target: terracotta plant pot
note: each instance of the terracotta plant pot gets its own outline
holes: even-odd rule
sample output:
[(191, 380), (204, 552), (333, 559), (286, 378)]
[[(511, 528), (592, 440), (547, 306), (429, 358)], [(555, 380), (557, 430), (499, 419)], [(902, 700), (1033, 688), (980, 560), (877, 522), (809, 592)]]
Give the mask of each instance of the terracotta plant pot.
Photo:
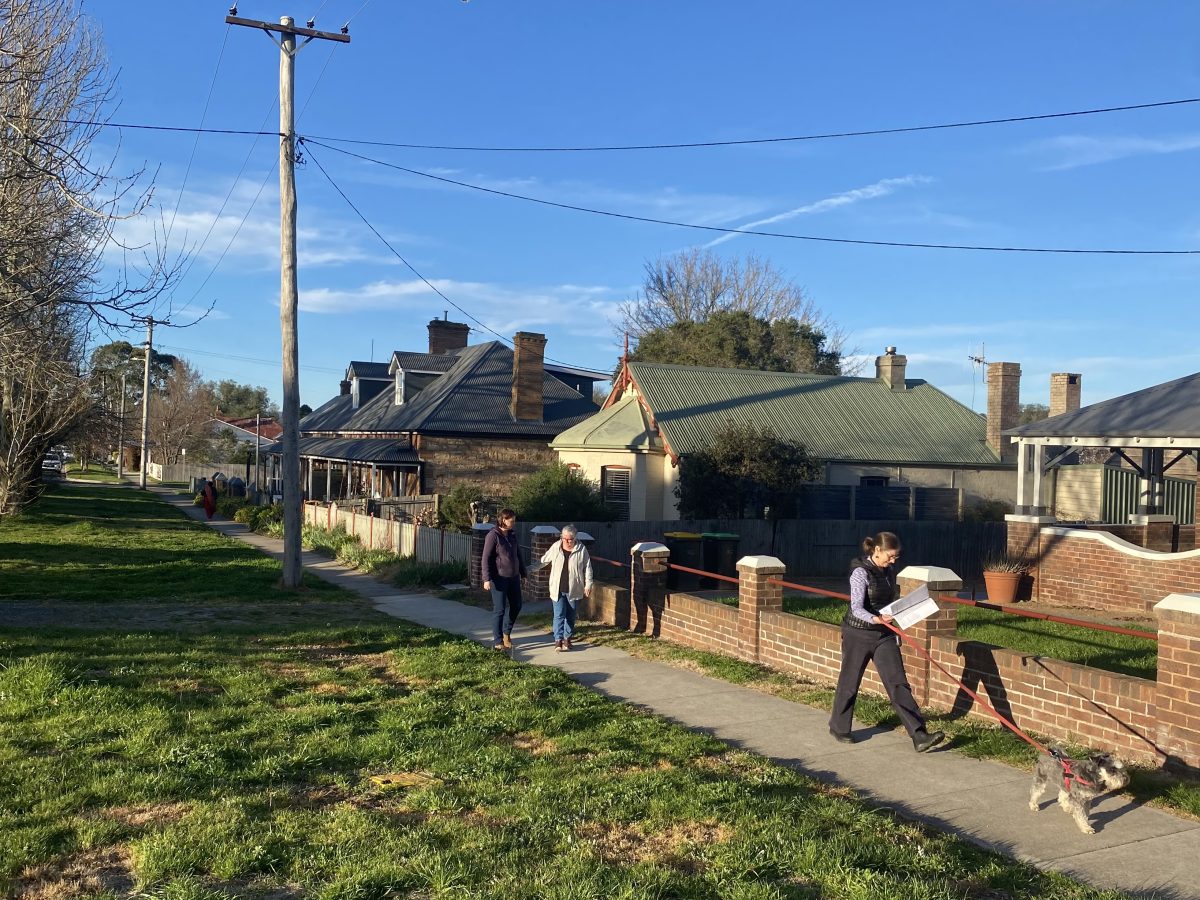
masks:
[(988, 601), (995, 603), (1011, 603), (1015, 602), (1023, 574), (1019, 572), (998, 572), (984, 571), (983, 575), (985, 583)]

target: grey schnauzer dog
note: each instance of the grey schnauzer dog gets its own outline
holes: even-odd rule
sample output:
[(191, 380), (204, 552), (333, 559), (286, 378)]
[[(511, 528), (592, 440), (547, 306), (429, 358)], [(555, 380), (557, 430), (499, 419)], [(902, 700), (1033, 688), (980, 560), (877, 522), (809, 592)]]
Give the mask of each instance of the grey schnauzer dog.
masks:
[(1088, 821), (1093, 801), (1106, 791), (1120, 790), (1129, 783), (1129, 773), (1121, 761), (1107, 753), (1099, 753), (1082, 760), (1069, 760), (1051, 755), (1041, 755), (1035, 768), (1029, 803), (1030, 810), (1039, 812), (1041, 800), (1047, 788), (1054, 785), (1058, 786), (1058, 805), (1070, 814), (1081, 831), (1086, 834), (1094, 834), (1095, 830)]

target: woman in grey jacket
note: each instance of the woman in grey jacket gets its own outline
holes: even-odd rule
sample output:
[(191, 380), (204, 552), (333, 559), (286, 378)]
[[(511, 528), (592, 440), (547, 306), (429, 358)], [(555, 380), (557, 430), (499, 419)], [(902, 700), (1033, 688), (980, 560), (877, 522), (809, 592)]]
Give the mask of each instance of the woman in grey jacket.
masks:
[(557, 651), (570, 650), (576, 617), (576, 605), (579, 599), (589, 597), (592, 589), (593, 579), (592, 567), (588, 550), (577, 541), (577, 529), (572, 525), (567, 525), (562, 528), (559, 541), (555, 542), (541, 558), (542, 562), (550, 565), (549, 590), (553, 606), (553, 630)]

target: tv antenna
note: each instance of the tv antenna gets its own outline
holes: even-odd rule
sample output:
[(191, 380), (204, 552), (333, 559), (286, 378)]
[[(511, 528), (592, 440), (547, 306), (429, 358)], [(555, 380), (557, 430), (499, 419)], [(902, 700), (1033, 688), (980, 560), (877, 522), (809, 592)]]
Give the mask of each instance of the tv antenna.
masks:
[(980, 349), (978, 355), (971, 354), (968, 347), (968, 359), (972, 365), (972, 386), (971, 409), (975, 411), (975, 394), (977, 381), (976, 374), (977, 367), (981, 372), (978, 381), (982, 381), (986, 376), (987, 361), (985, 355), (985, 344), (981, 342)]

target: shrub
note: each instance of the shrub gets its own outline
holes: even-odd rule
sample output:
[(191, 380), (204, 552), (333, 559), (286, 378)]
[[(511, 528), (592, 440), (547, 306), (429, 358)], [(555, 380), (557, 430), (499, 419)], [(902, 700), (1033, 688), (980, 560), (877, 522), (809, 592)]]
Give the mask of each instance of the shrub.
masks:
[(986, 558), (983, 563), (983, 571), (1001, 573), (1018, 573), (1023, 574), (1029, 571), (1031, 564), (1028, 558), (1001, 553)]
[(1006, 514), (1012, 513), (1013, 505), (1007, 501), (996, 499), (989, 500), (979, 500), (964, 508), (963, 513), (963, 521), (982, 522), (998, 522), (1003, 521)]
[(527, 521), (611, 521), (615, 515), (603, 501), (598, 485), (573, 471), (564, 463), (553, 463), (518, 482), (510, 498), (510, 504), (519, 517)]
[(396, 586), (415, 587), (435, 587), (449, 583), (465, 583), (468, 577), (466, 564), (461, 562), (422, 562), (413, 557), (401, 557), (396, 562), (396, 568), (391, 580)]
[(198, 507), (203, 505), (203, 495), (200, 493), (196, 493), (193, 499), (193, 505)]
[(236, 510), (233, 517), (234, 521), (246, 525), (253, 531), (256, 526), (260, 508), (256, 506), (247, 504)]
[(455, 485), (448, 494), (442, 496), (439, 507), (439, 513), (442, 525), (450, 527), (462, 532), (469, 532), (474, 524), (470, 507), (472, 503), (482, 500), (484, 496), (482, 487), (476, 484), (462, 483)]
[(253, 529), (257, 532), (275, 534), (271, 529), (278, 525), (278, 533), (282, 535), (282, 525), (284, 512), (282, 503), (276, 503), (270, 506), (258, 507), (257, 517)]
[(216, 505), (216, 514), (226, 518), (232, 518), (236, 515), (237, 511), (247, 504), (246, 498), (238, 498), (223, 494), (218, 497)]

